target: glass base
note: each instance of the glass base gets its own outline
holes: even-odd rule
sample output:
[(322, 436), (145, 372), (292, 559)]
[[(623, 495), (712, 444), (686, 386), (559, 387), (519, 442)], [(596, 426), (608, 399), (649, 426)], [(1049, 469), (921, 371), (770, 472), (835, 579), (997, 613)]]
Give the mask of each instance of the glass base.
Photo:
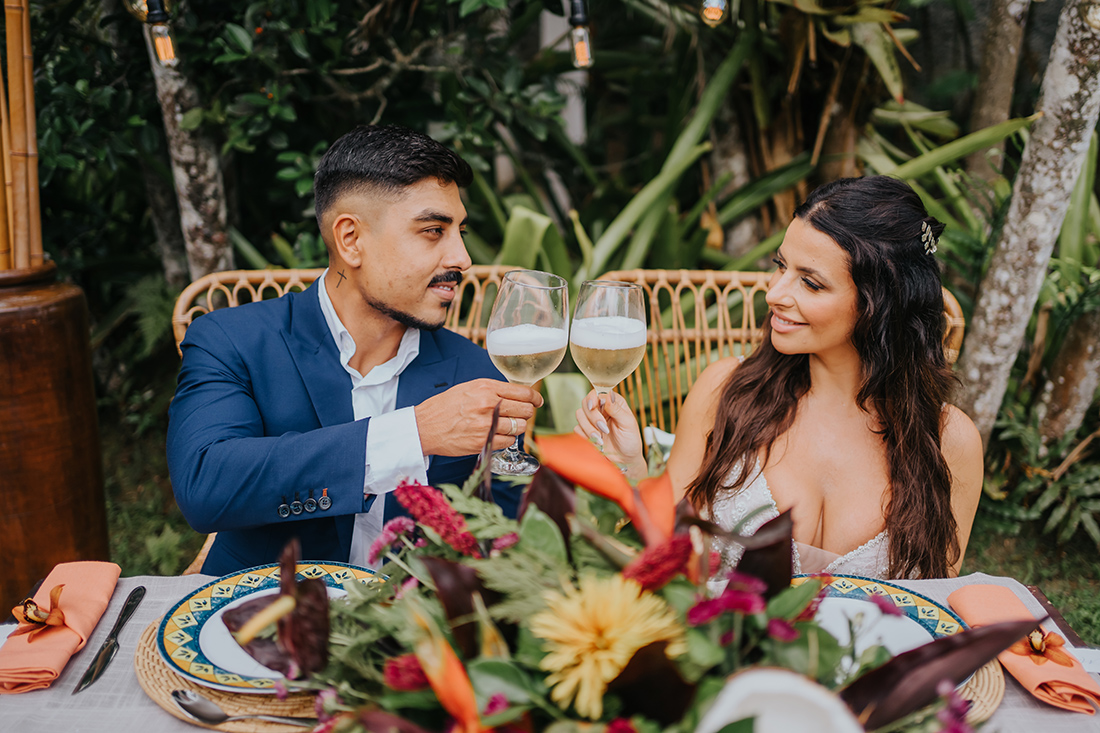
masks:
[(489, 466), (491, 472), (496, 475), (517, 476), (531, 476), (541, 467), (539, 461), (528, 453), (515, 449), (513, 445), (508, 448), (493, 452), (490, 457)]

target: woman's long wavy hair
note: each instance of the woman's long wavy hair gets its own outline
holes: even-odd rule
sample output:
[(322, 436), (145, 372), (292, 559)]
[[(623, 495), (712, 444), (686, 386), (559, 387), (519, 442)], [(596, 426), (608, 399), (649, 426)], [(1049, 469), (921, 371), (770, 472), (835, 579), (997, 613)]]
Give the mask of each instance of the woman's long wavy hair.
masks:
[[(928, 215), (919, 197), (905, 182), (883, 176), (835, 180), (816, 189), (794, 215), (834, 240), (848, 255), (851, 275), (858, 292), (856, 322), (851, 339), (860, 357), (862, 374), (857, 399), (860, 408), (877, 419), (889, 467), (890, 481), (885, 513), (891, 577), (944, 577), (959, 555), (956, 524), (951, 506), (951, 474), (941, 451), (942, 414), (955, 380), (943, 354), (944, 304), (936, 258), (925, 251), (924, 223), (937, 239), (945, 226)], [(741, 490), (758, 456), (766, 466), (772, 444), (792, 426), (800, 399), (811, 388), (808, 354), (786, 355), (777, 351), (771, 342), (770, 316), (765, 324), (763, 342), (727, 380), (721, 392), (715, 424), (708, 438), (702, 467), (687, 492), (694, 505), (711, 507), (719, 492)], [(749, 466), (730, 484), (725, 484), (734, 466)]]

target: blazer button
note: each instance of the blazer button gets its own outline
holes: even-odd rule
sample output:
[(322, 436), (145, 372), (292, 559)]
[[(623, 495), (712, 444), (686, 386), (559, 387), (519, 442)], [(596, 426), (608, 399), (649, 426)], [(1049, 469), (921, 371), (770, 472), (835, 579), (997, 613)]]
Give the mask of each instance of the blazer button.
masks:
[(278, 513), (281, 518), (286, 518), (290, 516), (291, 510), (290, 506), (285, 503), (283, 503), (278, 506)]
[(310, 496), (303, 504), (304, 510), (308, 513), (314, 513), (317, 509), (317, 501)]
[(291, 501), (290, 508), (291, 512), (295, 515), (300, 515), (303, 510), (303, 506), (302, 502), (298, 500)]
[(328, 510), (331, 506), (332, 502), (331, 498), (327, 495), (328, 490), (326, 487), (323, 491), (322, 496), (318, 500), (318, 507), (322, 510)]

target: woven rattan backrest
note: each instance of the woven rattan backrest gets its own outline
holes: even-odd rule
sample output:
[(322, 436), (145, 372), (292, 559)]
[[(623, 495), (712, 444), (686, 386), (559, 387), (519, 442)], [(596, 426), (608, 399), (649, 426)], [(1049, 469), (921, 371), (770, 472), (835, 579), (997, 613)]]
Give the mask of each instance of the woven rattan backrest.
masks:
[[(716, 360), (733, 355), (748, 355), (762, 337), (761, 320), (768, 311), (762, 301), (771, 273), (703, 270), (639, 270), (606, 272), (601, 278), (636, 283), (645, 291), (650, 319), (647, 351), (642, 363), (618, 390), (627, 397), (642, 426), (652, 425), (673, 433), (687, 392), (705, 367)], [(945, 289), (945, 332), (943, 342), (948, 363), (953, 363), (958, 358), (965, 326), (962, 310), (953, 295)]]
[[(290, 291), (300, 291), (309, 287), (324, 270), (319, 268), (296, 270), (242, 270), (211, 273), (197, 280), (186, 288), (177, 299), (172, 318), (173, 329), (178, 351), (187, 329), (195, 317), (223, 307), (235, 307), (242, 304), (273, 297), (280, 297)], [(451, 306), (444, 326), (480, 344), (484, 344), (485, 326), (503, 274), (514, 268), (505, 266), (474, 266), (465, 271), (454, 302), (462, 307)]]

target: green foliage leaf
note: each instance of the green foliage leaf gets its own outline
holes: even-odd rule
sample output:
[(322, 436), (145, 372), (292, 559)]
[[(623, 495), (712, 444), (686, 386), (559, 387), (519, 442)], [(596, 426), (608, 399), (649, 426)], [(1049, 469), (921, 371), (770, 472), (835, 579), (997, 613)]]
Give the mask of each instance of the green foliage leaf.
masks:
[(200, 107), (196, 107), (189, 110), (182, 115), (179, 122), (180, 129), (186, 131), (191, 131), (196, 129), (202, 124), (204, 117), (204, 110)]
[(519, 525), (519, 532), (520, 540), (526, 547), (535, 548), (562, 565), (566, 564), (567, 556), (564, 538), (556, 524), (543, 512), (536, 507), (529, 505)]
[(225, 37), (238, 49), (246, 54), (251, 54), (253, 50), (253, 44), (252, 35), (242, 27), (234, 23), (227, 23), (225, 27)]

